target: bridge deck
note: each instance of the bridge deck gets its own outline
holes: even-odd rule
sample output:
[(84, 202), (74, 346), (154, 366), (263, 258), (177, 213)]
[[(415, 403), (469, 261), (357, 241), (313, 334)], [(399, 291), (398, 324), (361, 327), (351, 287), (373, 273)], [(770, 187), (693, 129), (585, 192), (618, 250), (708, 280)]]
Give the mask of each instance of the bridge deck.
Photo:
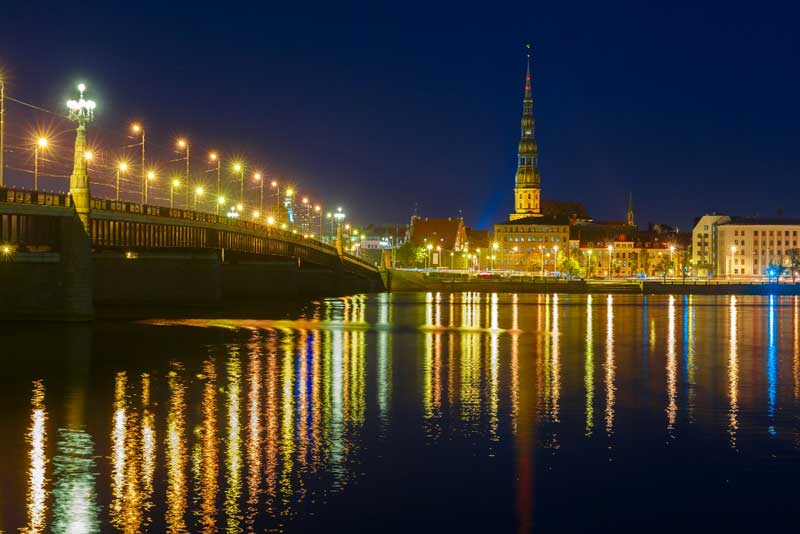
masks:
[[(102, 199), (91, 199), (90, 237), (93, 247), (99, 249), (121, 249), (132, 252), (155, 249), (221, 249), (271, 257), (291, 258), (321, 266), (334, 266), (340, 261), (335, 247), (295, 233), (264, 224), (197, 211)], [(73, 212), (70, 194), (4, 189), (0, 189), (0, 242), (27, 248), (57, 248), (59, 241), (56, 217), (71, 216)], [(352, 255), (344, 254), (341, 261), (346, 270), (378, 272), (376, 267)]]

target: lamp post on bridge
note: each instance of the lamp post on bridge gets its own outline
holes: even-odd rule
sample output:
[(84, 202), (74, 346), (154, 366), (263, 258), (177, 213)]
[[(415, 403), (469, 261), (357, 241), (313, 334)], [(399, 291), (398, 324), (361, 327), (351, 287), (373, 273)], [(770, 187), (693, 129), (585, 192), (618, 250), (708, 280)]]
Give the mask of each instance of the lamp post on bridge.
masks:
[(44, 137), (39, 137), (34, 147), (34, 190), (38, 191), (38, 177), (39, 159), (40, 151), (46, 149), (48, 145), (48, 140)]
[(194, 192), (194, 211), (197, 211), (198, 203), (198, 198), (204, 195), (204, 188), (201, 186), (197, 186)]
[(185, 186), (186, 184), (185, 203), (186, 208), (188, 211), (190, 204), (190, 191), (191, 187), (190, 176), (190, 145), (186, 139), (181, 138), (177, 142), (178, 147), (185, 150)]
[(121, 174), (126, 172), (128, 168), (128, 164), (123, 161), (118, 164), (116, 172), (115, 200), (119, 203), (120, 197), (120, 178)]
[(264, 198), (264, 181), (260, 172), (255, 172), (253, 176), (255, 181), (259, 184), (260, 195), (259, 206), (259, 212), (262, 213), (264, 212), (264, 208), (263, 204)]
[(225, 203), (224, 197), (222, 196), (221, 189), (221, 160), (219, 156), (216, 152), (211, 152), (209, 155), (209, 159), (212, 163), (216, 161), (216, 171), (217, 175), (216, 186), (216, 195), (217, 199), (216, 206), (216, 214), (219, 215), (221, 205)]
[(87, 124), (93, 120), (96, 103), (91, 100), (84, 100), (84, 94), (86, 86), (81, 82), (77, 87), (80, 94), (79, 100), (70, 100), (66, 103), (69, 110), (68, 119), (77, 123), (73, 171), (70, 177), (70, 194), (76, 211), (87, 233), (90, 231), (89, 225), (90, 203), (90, 187), (88, 173), (88, 166), (86, 132)]
[(138, 123), (134, 123), (131, 127), (131, 130), (136, 134), (141, 134), (141, 188), (141, 200), (143, 204), (147, 204), (147, 192), (148, 174), (146, 170), (145, 153), (145, 145), (146, 137), (145, 130), (142, 125)]
[(176, 178), (171, 181), (170, 188), (170, 209), (174, 209), (174, 193), (175, 189), (179, 187), (181, 184), (180, 180)]
[[(237, 173), (239, 173), (240, 186), (240, 190), (239, 205), (244, 206), (244, 166), (240, 163), (237, 162), (233, 164), (233, 170)], [(241, 209), (238, 211), (242, 211)]]

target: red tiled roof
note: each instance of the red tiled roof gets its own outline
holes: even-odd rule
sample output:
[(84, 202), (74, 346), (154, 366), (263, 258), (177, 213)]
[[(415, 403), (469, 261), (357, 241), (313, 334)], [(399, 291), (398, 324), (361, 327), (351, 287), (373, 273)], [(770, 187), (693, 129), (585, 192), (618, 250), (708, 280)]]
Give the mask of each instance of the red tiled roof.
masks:
[(409, 233), (409, 241), (418, 246), (427, 242), (436, 246), (440, 246), (444, 249), (454, 249), (457, 242), (459, 232), (463, 230), (463, 222), (460, 218), (444, 219), (414, 218)]

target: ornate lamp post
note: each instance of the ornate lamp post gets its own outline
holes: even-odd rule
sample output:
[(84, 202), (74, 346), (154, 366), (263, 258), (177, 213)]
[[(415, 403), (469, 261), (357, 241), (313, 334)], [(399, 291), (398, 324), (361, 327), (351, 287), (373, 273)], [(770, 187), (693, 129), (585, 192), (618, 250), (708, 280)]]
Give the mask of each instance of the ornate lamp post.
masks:
[(75, 209), (88, 234), (89, 230), (90, 196), (88, 170), (86, 131), (86, 125), (92, 121), (96, 104), (93, 100), (84, 100), (85, 85), (82, 83), (77, 86), (80, 96), (78, 101), (70, 100), (66, 103), (69, 110), (68, 118), (77, 123), (73, 171), (70, 177), (70, 192)]

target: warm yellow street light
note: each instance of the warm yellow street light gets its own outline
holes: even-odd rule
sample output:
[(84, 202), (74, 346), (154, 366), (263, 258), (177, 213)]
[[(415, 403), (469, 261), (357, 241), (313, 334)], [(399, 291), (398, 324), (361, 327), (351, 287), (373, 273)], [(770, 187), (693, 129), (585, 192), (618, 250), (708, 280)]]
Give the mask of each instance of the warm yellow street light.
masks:
[(120, 199), (120, 183), (121, 175), (128, 171), (128, 164), (123, 161), (118, 163), (116, 173), (116, 192), (115, 196), (117, 203)]
[(264, 181), (260, 172), (255, 172), (253, 176), (254, 180), (259, 183), (260, 198), (259, 207), (259, 211), (263, 211), (264, 207), (263, 208), (264, 194)]
[(177, 141), (178, 148), (185, 151), (185, 155), (183, 159), (185, 159), (185, 183), (186, 187), (185, 198), (185, 206), (188, 211), (189, 207), (189, 197), (191, 188), (190, 165), (190, 143), (184, 138), (179, 138)]
[(204, 187), (200, 186), (199, 186), (195, 188), (194, 195), (194, 210), (197, 211), (198, 199), (198, 198), (203, 196), (205, 192)]
[(155, 180), (156, 176), (155, 172), (151, 170), (146, 173), (146, 176), (144, 192), (144, 204), (148, 204), (149, 190), (149, 183)]
[(267, 224), (271, 226), (272, 225), (274, 225), (275, 221), (274, 217), (273, 216), (269, 216), (267, 219)]
[(93, 158), (93, 154), (91, 151), (87, 151), (84, 153), (84, 157), (87, 161), (91, 161)]
[(38, 172), (39, 156), (41, 151), (47, 148), (48, 144), (48, 140), (44, 137), (39, 137), (36, 142), (36, 144), (34, 147), (34, 190), (38, 190)]
[(233, 167), (232, 167), (235, 172), (239, 173), (240, 185), (240, 196), (239, 200), (240, 204), (244, 204), (244, 169), (243, 165), (239, 162), (234, 162)]
[(141, 198), (143, 203), (147, 203), (146, 193), (147, 187), (147, 180), (145, 156), (146, 136), (145, 130), (141, 124), (137, 123), (132, 123), (131, 128), (132, 132), (137, 135), (141, 135), (141, 188)]
[(172, 209), (174, 206), (174, 190), (179, 187), (181, 183), (179, 179), (176, 178), (171, 181), (170, 188), (170, 208)]
[[(216, 187), (216, 194), (219, 198), (221, 194), (221, 160), (217, 152), (212, 151), (209, 155), (209, 159), (211, 163), (216, 163), (216, 172), (217, 176)], [(216, 212), (218, 216), (219, 213), (219, 208), (220, 204), (218, 202)]]

